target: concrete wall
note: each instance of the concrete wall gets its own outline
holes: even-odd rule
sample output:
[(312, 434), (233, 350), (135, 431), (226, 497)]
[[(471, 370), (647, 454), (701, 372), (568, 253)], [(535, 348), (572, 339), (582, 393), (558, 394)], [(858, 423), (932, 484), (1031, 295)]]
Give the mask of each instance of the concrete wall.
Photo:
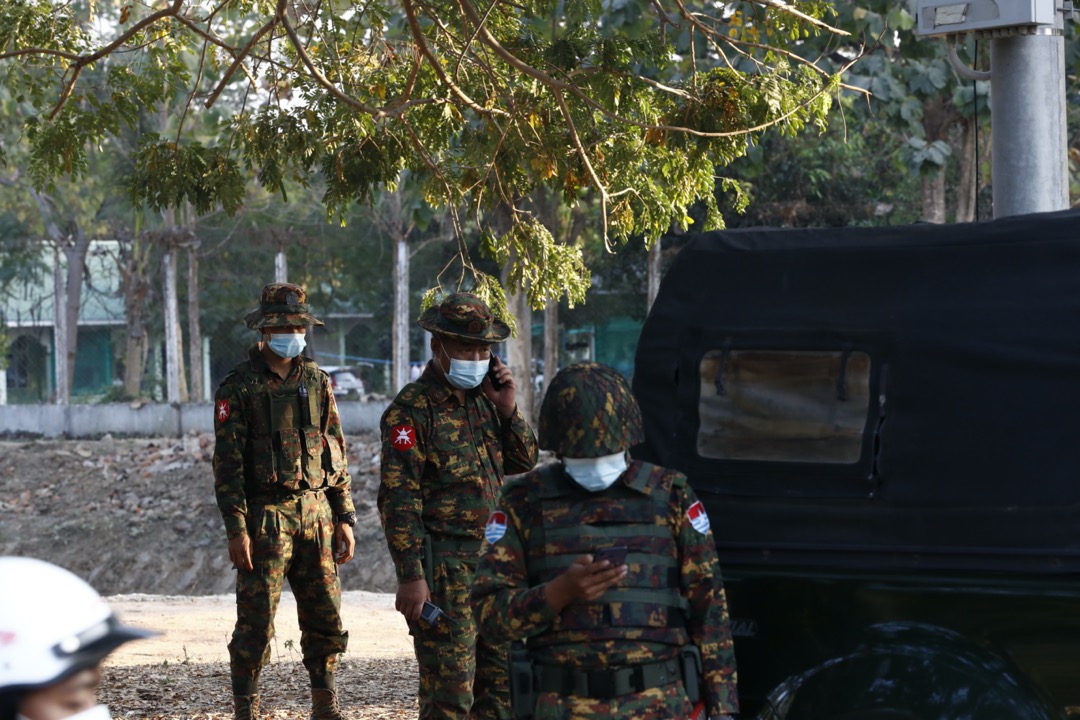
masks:
[[(0, 435), (26, 434), (48, 437), (98, 437), (108, 433), (125, 436), (170, 437), (180, 436), (189, 432), (213, 432), (213, 405), (209, 403), (194, 403), (175, 406), (166, 404), (147, 404), (136, 406), (120, 403), (86, 405), (0, 405)], [(366, 402), (342, 400), (338, 404), (345, 434), (377, 432), (379, 420), (388, 402)]]

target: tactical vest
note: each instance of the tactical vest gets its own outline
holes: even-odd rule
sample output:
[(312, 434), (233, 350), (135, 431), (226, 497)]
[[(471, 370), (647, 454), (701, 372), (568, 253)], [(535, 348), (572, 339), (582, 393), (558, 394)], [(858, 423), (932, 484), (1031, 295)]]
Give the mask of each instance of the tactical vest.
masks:
[(248, 425), (248, 446), (244, 452), (245, 484), (255, 493), (270, 491), (294, 492), (322, 487), (326, 481), (323, 460), (325, 446), (321, 426), (321, 371), (315, 362), (304, 361), (300, 383), (271, 388), (264, 373), (255, 371), (249, 362), (242, 362), (233, 372), (239, 376)]
[[(591, 640), (643, 639), (675, 645), (689, 643), (684, 617), (689, 604), (680, 592), (681, 572), (676, 539), (668, 517), (668, 503), (672, 487), (660, 482), (666, 475), (653, 472), (657, 467), (646, 463), (632, 463), (629, 471), (634, 473), (631, 489), (620, 482), (601, 493), (589, 493), (568, 478), (559, 463), (538, 470), (529, 489), (530, 503), (539, 503), (540, 511), (531, 529), (527, 561), (530, 587), (551, 580), (565, 570), (580, 555), (608, 547), (628, 546), (627, 577), (594, 602), (576, 601), (567, 606), (546, 631), (529, 639), (529, 648), (580, 642), (583, 631)], [(678, 484), (685, 482), (682, 475), (668, 474)]]

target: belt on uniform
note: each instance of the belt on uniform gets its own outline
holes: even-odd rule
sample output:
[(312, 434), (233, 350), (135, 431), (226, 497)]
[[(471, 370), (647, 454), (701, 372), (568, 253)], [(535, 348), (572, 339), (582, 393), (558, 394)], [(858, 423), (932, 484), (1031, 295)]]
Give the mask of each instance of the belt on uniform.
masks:
[(436, 553), (462, 553), (479, 554), (483, 542), (479, 540), (431, 540), (432, 551)]
[(257, 493), (252, 500), (272, 503), (285, 502), (300, 498), (306, 495), (323, 493), (324, 488), (308, 488), (292, 492), (288, 491), (266, 491)]
[(572, 695), (597, 699), (608, 699), (674, 683), (681, 679), (681, 669), (677, 658), (661, 662), (625, 667), (590, 671), (543, 665), (534, 665), (534, 676), (538, 692), (556, 692), (562, 695)]

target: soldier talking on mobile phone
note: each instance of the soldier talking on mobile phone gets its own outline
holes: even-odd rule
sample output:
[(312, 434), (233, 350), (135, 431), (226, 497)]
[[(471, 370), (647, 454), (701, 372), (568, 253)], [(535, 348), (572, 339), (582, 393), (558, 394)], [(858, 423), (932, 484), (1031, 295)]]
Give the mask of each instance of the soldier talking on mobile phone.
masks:
[(398, 580), (396, 607), (408, 620), (419, 668), (420, 719), (449, 718), (488, 720), (510, 717), (507, 683), (507, 644), (478, 639), (468, 594), (481, 545), (484, 520), (494, 508), (504, 475), (526, 472), (536, 464), (538, 452), (535, 435), (516, 406), (514, 374), (491, 354), (491, 345), (506, 339), (510, 331), (478, 296), (456, 292), (423, 313), (417, 324), (431, 333), (432, 358), (419, 378), (402, 389), (382, 417), (381, 481), (377, 503)]

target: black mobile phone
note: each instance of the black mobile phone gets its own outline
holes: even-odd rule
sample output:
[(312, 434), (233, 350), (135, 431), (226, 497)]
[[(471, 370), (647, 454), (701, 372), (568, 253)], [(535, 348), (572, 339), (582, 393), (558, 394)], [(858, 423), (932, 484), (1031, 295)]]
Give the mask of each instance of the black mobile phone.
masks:
[(599, 550), (594, 553), (593, 562), (599, 562), (606, 560), (610, 562), (612, 567), (617, 567), (625, 564), (628, 552), (627, 546), (618, 546), (616, 547), (604, 548)]
[(434, 627), (445, 614), (439, 607), (428, 601), (424, 601), (420, 617), (423, 620)]
[(489, 361), (489, 369), (488, 376), (494, 389), (498, 390), (502, 388), (502, 383), (498, 378), (495, 369), (499, 363), (499, 359), (496, 355), (492, 354)]

